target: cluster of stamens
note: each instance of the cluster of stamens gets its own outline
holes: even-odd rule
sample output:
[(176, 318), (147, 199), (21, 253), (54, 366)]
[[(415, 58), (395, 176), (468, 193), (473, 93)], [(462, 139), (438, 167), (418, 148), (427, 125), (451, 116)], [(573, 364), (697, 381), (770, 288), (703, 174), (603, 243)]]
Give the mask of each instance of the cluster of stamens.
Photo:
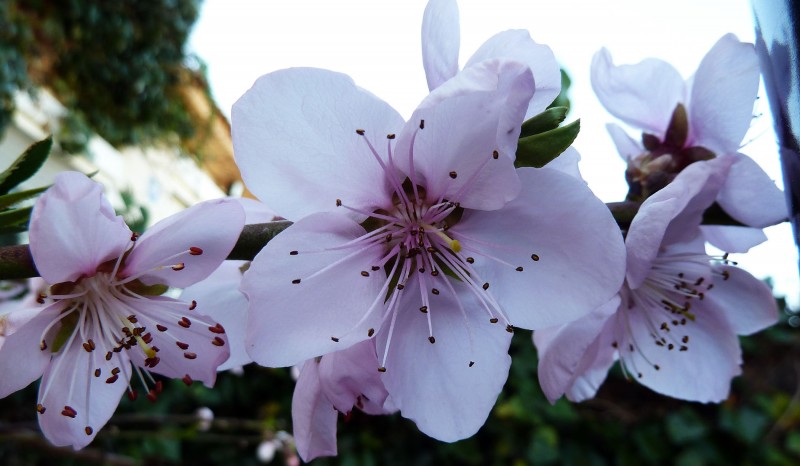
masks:
[[(160, 295), (168, 288), (163, 285), (146, 286), (138, 279), (147, 273), (166, 268), (179, 272), (185, 268), (184, 256), (198, 256), (204, 253), (201, 248), (193, 246), (164, 260), (168, 264), (125, 277), (120, 273), (139, 236), (133, 233), (129, 248), (116, 259), (100, 265), (93, 276), (83, 277), (75, 282), (60, 283), (50, 287), (50, 294), (41, 294), (37, 300), (41, 303), (51, 300), (65, 303), (59, 315), (49, 323), (40, 335), (40, 351), (50, 350), (55, 356), (51, 364), (61, 365), (67, 356), (64, 352), (78, 339), (89, 360), (90, 371), (86, 376), (104, 380), (109, 385), (117, 383), (121, 379), (128, 385), (127, 393), (130, 400), (136, 400), (139, 392), (130, 385), (134, 372), (145, 388), (146, 398), (152, 402), (156, 401), (163, 388), (162, 381), (156, 381), (148, 369), (155, 369), (160, 363), (159, 347), (154, 344), (154, 328), (162, 344), (177, 344), (188, 361), (197, 358), (197, 354), (190, 351), (189, 345), (176, 339), (169, 330), (169, 319), (185, 329), (198, 321), (183, 312), (195, 310), (197, 301), (186, 302), (170, 299), (162, 299), (158, 302), (165, 315), (155, 318), (154, 314), (139, 312), (148, 306), (148, 296)], [(213, 336), (211, 344), (222, 347), (227, 342), (220, 336), (226, 332), (220, 324), (207, 328)], [(104, 359), (114, 365), (108, 374), (100, 367), (96, 367), (92, 355), (96, 351), (104, 351)], [(124, 354), (131, 351), (141, 351), (144, 355), (142, 368), (131, 364), (132, 353)], [(64, 406), (60, 414), (74, 420), (80, 414), (72, 406)], [(45, 387), (39, 398), (45, 400), (54, 383)], [(194, 381), (187, 373), (182, 379), (188, 386)], [(44, 414), (47, 408), (38, 403), (36, 409), (39, 414)], [(87, 435), (92, 435), (94, 429), (87, 425), (84, 430)], [(57, 372), (57, 366), (50, 372)], [(85, 419), (91, 419), (88, 412)]]
[[(467, 182), (448, 199), (441, 197), (434, 200), (415, 176), (414, 169), (413, 143), (419, 130), (423, 130), (426, 124), (422, 121), (412, 137), (409, 174), (401, 180), (393, 160), (392, 145), (395, 135), (387, 135), (387, 160), (382, 159), (363, 129), (355, 131), (365, 142), (393, 188), (393, 206), (369, 212), (349, 205), (340, 199), (335, 199), (335, 205), (367, 218), (362, 224), (368, 232), (359, 238), (329, 249), (312, 251), (288, 251), (291, 256), (335, 250), (353, 250), (336, 263), (342, 262), (366, 249), (377, 248), (381, 253), (381, 258), (359, 273), (363, 277), (369, 277), (376, 273), (386, 277), (381, 291), (355, 327), (361, 326), (373, 312), (379, 309), (383, 312), (381, 324), (389, 322), (387, 341), (379, 371), (386, 372), (386, 361), (399, 309), (399, 296), (410, 284), (418, 285), (421, 305), (418, 310), (427, 317), (428, 327), (427, 339), (432, 344), (436, 343), (431, 315), (436, 309), (431, 297), (446, 293), (456, 297), (456, 304), (466, 324), (466, 310), (458, 299), (451, 280), (464, 284), (477, 299), (492, 324), (502, 322), (508, 332), (513, 334), (513, 327), (497, 302), (489, 292), (490, 282), (483, 280), (474, 266), (476, 258), (496, 261), (519, 272), (524, 272), (524, 266), (517, 264), (509, 264), (491, 253), (490, 248), (508, 248), (508, 245), (496, 245), (479, 242), (451, 229), (460, 219), (464, 211), (457, 201), (486, 164), (499, 158), (498, 150), (493, 151), (476, 171), (467, 175)], [(308, 276), (292, 279), (291, 284), (298, 285), (322, 272), (322, 270)], [(446, 174), (452, 180), (462, 179), (462, 174), (450, 169)], [(376, 329), (370, 327), (366, 336), (373, 337)], [(331, 341), (338, 342), (343, 335), (331, 336)], [(530, 254), (531, 261), (539, 261), (538, 254)], [(472, 367), (475, 361), (469, 360), (467, 366)]]

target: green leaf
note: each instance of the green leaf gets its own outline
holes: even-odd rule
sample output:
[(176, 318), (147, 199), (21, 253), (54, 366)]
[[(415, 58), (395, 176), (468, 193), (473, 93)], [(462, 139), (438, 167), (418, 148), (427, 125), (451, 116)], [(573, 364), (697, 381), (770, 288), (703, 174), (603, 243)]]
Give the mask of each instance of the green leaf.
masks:
[(5, 194), (18, 185), (31, 177), (39, 170), (46, 160), (50, 153), (52, 146), (52, 137), (49, 137), (33, 144), (21, 155), (12, 163), (10, 167), (0, 174), (0, 194)]
[(572, 144), (580, 131), (580, 120), (576, 120), (570, 124), (538, 134), (519, 139), (515, 164), (516, 167), (535, 167), (540, 168), (553, 160)]
[(568, 74), (561, 68), (561, 90), (559, 94), (554, 101), (550, 104), (549, 108), (562, 106), (568, 108), (571, 106), (569, 98), (567, 96), (568, 91), (571, 85), (571, 80)]
[(32, 207), (27, 207), (25, 208), (17, 209), (0, 212), (0, 228), (24, 226), (29, 220), (32, 209)]
[(49, 186), (39, 188), (23, 191), (2, 195), (0, 195), (0, 209), (5, 209), (25, 200), (32, 198), (49, 188)]
[(520, 138), (542, 133), (556, 128), (564, 121), (569, 110), (567, 107), (551, 107), (539, 114), (534, 116), (523, 123)]

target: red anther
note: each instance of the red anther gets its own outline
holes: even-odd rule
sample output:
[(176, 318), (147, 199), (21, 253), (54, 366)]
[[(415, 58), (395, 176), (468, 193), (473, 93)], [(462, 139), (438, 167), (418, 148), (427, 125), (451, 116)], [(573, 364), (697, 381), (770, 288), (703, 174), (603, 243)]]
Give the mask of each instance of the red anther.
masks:
[(131, 241), (136, 241), (140, 235), (136, 232), (132, 232), (131, 238)]
[(95, 369), (94, 374), (95, 377), (100, 377), (101, 373), (101, 369), (100, 368), (96, 368), (98, 369)]
[(157, 394), (152, 390), (150, 390), (147, 394), (146, 396), (149, 401), (153, 403), (155, 403), (157, 400)]
[(217, 336), (212, 340), (212, 344), (220, 347), (225, 345), (225, 341), (221, 338)]
[(182, 380), (187, 386), (191, 386), (193, 384), (193, 380), (188, 373), (182, 379)]
[(149, 344), (152, 340), (152, 336), (149, 332), (142, 336), (142, 340), (147, 344)]
[(93, 432), (93, 431), (92, 427), (88, 426), (85, 427), (85, 432), (87, 436), (91, 436)]
[(154, 368), (160, 362), (160, 358), (158, 357), (151, 357), (153, 358), (149, 358), (145, 359), (145, 366), (147, 367)]
[(118, 375), (120, 371), (120, 368), (118, 367), (116, 367), (112, 369), (111, 373), (114, 375)]
[(84, 342), (82, 345), (86, 352), (92, 352), (93, 348), (92, 347), (88, 342)]
[(160, 394), (163, 390), (163, 382), (161, 381), (157, 381), (155, 384), (154, 389), (157, 394)]
[(106, 379), (106, 383), (109, 384), (111, 384), (117, 381), (118, 379), (118, 375), (115, 374), (110, 377)]
[(197, 307), (197, 303), (196, 300), (192, 300), (191, 305), (190, 303), (189, 309), (190, 311), (195, 309)]
[(138, 322), (138, 320), (135, 315), (131, 315), (127, 317), (127, 319), (130, 323), (134, 323), (134, 324)]
[(36, 409), (39, 414), (44, 414), (46, 410), (46, 408), (41, 404), (37, 404)]
[(193, 360), (197, 358), (197, 357), (196, 353), (190, 352), (184, 352), (184, 356), (186, 359)]
[(217, 325), (209, 327), (209, 331), (213, 333), (219, 334), (223, 334), (226, 332), (225, 331), (221, 324), (217, 323), (215, 324)]
[(44, 339), (40, 343), (40, 350), (44, 351), (45, 350), (46, 350), (48, 346), (47, 345)]
[(75, 418), (77, 414), (76, 410), (69, 406), (64, 406), (64, 408), (61, 413), (64, 416), (72, 418)]
[(128, 397), (131, 401), (135, 401), (138, 397), (138, 392), (134, 389), (132, 389), (127, 392), (128, 396)]
[(348, 411), (347, 413), (344, 413), (343, 419), (344, 417), (344, 422), (349, 422), (352, 418), (352, 411)]
[(174, 271), (179, 271), (185, 268), (185, 264), (181, 262), (181, 263), (176, 264), (171, 267)]
[(112, 358), (112, 354), (110, 351), (106, 353), (105, 358), (107, 361), (111, 359)]
[(39, 294), (36, 300), (38, 304), (44, 304), (45, 302), (46, 295), (44, 294)]
[(192, 246), (192, 247), (189, 248), (189, 251), (190, 255), (199, 255), (203, 254), (203, 249), (200, 249), (202, 248)]
[(180, 341), (176, 341), (176, 344), (180, 349), (185, 350), (189, 348), (189, 344)]
[(191, 326), (191, 322), (188, 318), (184, 316), (178, 322), (179, 325), (185, 328), (189, 328)]
[(160, 332), (164, 332), (165, 331), (169, 329), (167, 327), (160, 324), (157, 324), (156, 327)]

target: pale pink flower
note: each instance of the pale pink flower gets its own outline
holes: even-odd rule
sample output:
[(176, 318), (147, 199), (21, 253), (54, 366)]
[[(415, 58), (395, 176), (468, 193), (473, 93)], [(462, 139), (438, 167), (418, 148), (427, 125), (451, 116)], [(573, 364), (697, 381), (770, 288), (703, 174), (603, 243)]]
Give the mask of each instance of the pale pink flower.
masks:
[[(758, 61), (752, 44), (740, 42), (733, 34), (727, 34), (720, 39), (704, 57), (694, 75), (685, 81), (673, 66), (659, 59), (649, 58), (635, 65), (614, 65), (609, 51), (603, 48), (595, 54), (592, 64), (592, 85), (599, 99), (609, 112), (632, 127), (643, 131), (642, 143), (636, 141), (617, 125), (609, 123), (608, 128), (620, 154), (628, 163), (627, 175), (634, 194), (646, 195), (657, 190), (689, 164), (712, 157), (732, 157), (734, 162), (716, 200), (729, 215), (743, 224), (757, 229), (704, 226), (707, 238), (720, 248), (732, 252), (743, 252), (767, 238), (758, 229), (781, 222), (787, 218), (784, 196), (768, 176), (751, 158), (738, 152), (753, 117), (752, 113), (759, 83)], [(673, 117), (679, 104), (684, 109), (683, 116), (674, 121)]]
[(732, 163), (733, 158), (719, 158), (705, 162), (696, 162), (681, 172), (673, 182), (646, 200), (631, 225), (626, 238), (628, 268), (625, 283), (617, 296), (585, 317), (569, 324), (534, 332), (534, 339), (540, 355), (539, 380), (546, 395), (552, 402), (564, 394), (571, 400), (578, 401), (593, 397), (615, 360), (619, 359), (627, 376), (664, 395), (693, 401), (718, 402), (727, 398), (731, 379), (740, 373), (741, 353), (737, 335), (748, 335), (773, 324), (777, 319), (777, 307), (769, 288), (750, 274), (732, 265), (722, 257), (710, 257), (705, 250), (705, 239), (699, 227), (703, 212), (714, 201)]
[(39, 198), (34, 208), (30, 226), (31, 251), (39, 273), (50, 286), (49, 292), (41, 297), (42, 306), (15, 311), (7, 316), (7, 321), (25, 321), (7, 337), (0, 351), (0, 396), (5, 396), (42, 377), (36, 409), (41, 429), (51, 443), (81, 448), (88, 444), (113, 413), (123, 393), (136, 398), (135, 384), (143, 383), (147, 397), (154, 401), (162, 386), (151, 377), (150, 372), (182, 379), (188, 384), (197, 379), (210, 387), (215, 381), (216, 367), (228, 357), (228, 344), (224, 328), (203, 314), (203, 303), (178, 301), (161, 295), (168, 286), (185, 287), (206, 277), (222, 262), (232, 248), (242, 228), (245, 216), (236, 202), (213, 201), (200, 204), (156, 224), (140, 237), (132, 233), (102, 195), (102, 187), (81, 174), (70, 172), (59, 174), (53, 186)]
[(251, 191), (283, 217), (296, 222), (264, 247), (245, 274), (242, 289), (249, 298), (248, 349), (255, 362), (269, 366), (289, 366), (375, 338), (380, 375), (395, 407), (433, 437), (451, 442), (471, 435), (484, 423), (507, 377), (510, 359), (507, 353), (513, 327), (541, 328), (575, 320), (609, 299), (621, 285), (624, 263), (622, 237), (607, 209), (581, 181), (551, 168), (514, 170), (512, 151), (535, 86), (527, 65), (499, 58), (471, 65), (438, 89), (416, 110), (408, 124), (388, 105), (355, 85), (347, 76), (325, 70), (296, 68), (264, 75), (232, 108), (235, 158)]

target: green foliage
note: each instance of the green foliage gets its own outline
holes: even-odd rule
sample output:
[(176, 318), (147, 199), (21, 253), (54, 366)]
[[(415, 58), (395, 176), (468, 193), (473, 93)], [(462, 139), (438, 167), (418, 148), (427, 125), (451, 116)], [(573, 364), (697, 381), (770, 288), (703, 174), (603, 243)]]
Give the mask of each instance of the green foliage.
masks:
[(580, 119), (569, 124), (537, 134), (530, 135), (519, 139), (517, 148), (515, 166), (520, 167), (535, 167), (540, 168), (556, 158), (568, 148), (574, 141), (580, 130)]
[(52, 146), (52, 138), (49, 137), (31, 145), (25, 152), (12, 162), (10, 166), (0, 173), (0, 235), (18, 233), (26, 230), (32, 208), (28, 206), (19, 206), (19, 204), (32, 198), (44, 191), (46, 187), (14, 192), (10, 192), (32, 176), (39, 170), (49, 156)]
[[(12, 73), (3, 73), (4, 67), (0, 65), (0, 101), (6, 108), (11, 100), (4, 98), (3, 90), (23, 87), (28, 82), (25, 66), (35, 68), (29, 71), (39, 84), (49, 87), (70, 110), (71, 115), (65, 126), (72, 136), (66, 138), (66, 147), (73, 151), (82, 149), (81, 136), (91, 130), (99, 134), (114, 145), (145, 144), (172, 138), (184, 139), (193, 135), (193, 125), (177, 89), (181, 81), (189, 74), (185, 68), (184, 44), (198, 15), (200, 0), (156, 0), (145, 2), (134, 0), (9, 0), (0, 6), (0, 33), (14, 39), (0, 48), (0, 58), (9, 57)], [(3, 19), (19, 26), (4, 32)], [(0, 129), (4, 126), (0, 115)]]

